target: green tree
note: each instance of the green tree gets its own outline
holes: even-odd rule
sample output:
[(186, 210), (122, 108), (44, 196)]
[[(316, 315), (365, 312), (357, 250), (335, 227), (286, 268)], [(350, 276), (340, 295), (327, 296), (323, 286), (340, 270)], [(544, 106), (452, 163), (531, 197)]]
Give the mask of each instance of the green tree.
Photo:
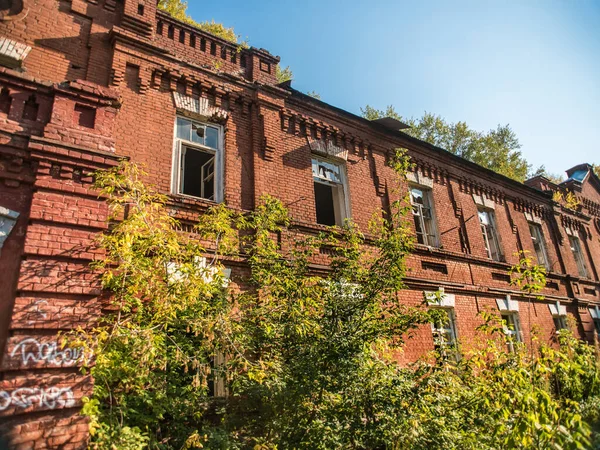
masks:
[(450, 152), (508, 177), (522, 182), (528, 177), (531, 168), (519, 150), (521, 146), (514, 132), (509, 125), (499, 126), (495, 129), (484, 133), (473, 130), (464, 122), (448, 123), (442, 117), (426, 112), (420, 119), (404, 118), (397, 113), (392, 105), (383, 110), (378, 110), (368, 105), (360, 111), (365, 119), (372, 120), (384, 117), (393, 117), (406, 123), (412, 127), (403, 131), (407, 134), (445, 149)]
[[(165, 197), (148, 188), (140, 179), (145, 176), (135, 165), (123, 164), (119, 169), (97, 173), (95, 185), (107, 197), (113, 220), (122, 219), (98, 240), (107, 255), (93, 267), (100, 273), (103, 287), (113, 294), (111, 311), (94, 330), (80, 332), (82, 340), (93, 348), (96, 356), (91, 372), (95, 381), (93, 397), (86, 404), (84, 412), (91, 417), (90, 429), (95, 448), (141, 448), (146, 444), (153, 448), (180, 448), (199, 430), (209, 433), (205, 417), (208, 407), (210, 381), (214, 379), (214, 367), (210, 364), (216, 354), (231, 352), (229, 340), (232, 310), (226, 292), (220, 257), (235, 247), (235, 234), (231, 227), (232, 215), (225, 207), (216, 208), (201, 218), (195, 229), (196, 236), (177, 231), (179, 224), (168, 213)], [(200, 239), (210, 245), (211, 252), (200, 245)]]
[(289, 81), (293, 79), (293, 74), (289, 66), (286, 66), (283, 70), (279, 64), (276, 67), (276, 76), (278, 83), (283, 83), (287, 81)]
[[(276, 198), (264, 196), (255, 211), (239, 216), (220, 204), (202, 215), (192, 232), (179, 230), (179, 223), (170, 216), (166, 198), (140, 182), (143, 175), (134, 165), (124, 164), (120, 169), (97, 173), (96, 186), (107, 198), (112, 214), (110, 230), (98, 239), (107, 259), (95, 264), (105, 289), (112, 294), (111, 312), (92, 330), (79, 330), (80, 339), (95, 351), (95, 363), (90, 369), (95, 381), (93, 395), (83, 409), (90, 418), (91, 448), (124, 450), (148, 448), (161, 450), (202, 448), (221, 449), (447, 449), (590, 449), (600, 427), (600, 362), (594, 348), (562, 330), (559, 335), (560, 349), (542, 342), (535, 349), (513, 342), (514, 352), (507, 352), (503, 328), (497, 313), (484, 312), (480, 335), (458, 362), (434, 351), (414, 365), (402, 366), (396, 361), (404, 340), (415, 328), (442, 321), (446, 313), (426, 305), (407, 307), (401, 300), (407, 257), (413, 249), (413, 235), (404, 221), (411, 209), (397, 190), (391, 207), (373, 216), (367, 237), (350, 221), (317, 234), (303, 234), (293, 226), (285, 206)], [(512, 271), (515, 283), (534, 302), (544, 284), (544, 271), (523, 259)], [(231, 289), (224, 275), (222, 260), (226, 256), (247, 263), (247, 276), (235, 280), (244, 290)], [(391, 163), (402, 181), (410, 163), (401, 151)], [(213, 398), (210, 387), (219, 379), (227, 379), (228, 398)]]
[[(214, 20), (201, 22), (197, 22), (190, 17), (187, 13), (188, 3), (181, 0), (159, 0), (158, 7), (168, 13), (175, 18), (228, 41), (235, 43), (239, 43), (239, 37), (233, 28), (226, 28), (223, 24), (215, 22)], [(248, 46), (244, 41), (239, 45)]]

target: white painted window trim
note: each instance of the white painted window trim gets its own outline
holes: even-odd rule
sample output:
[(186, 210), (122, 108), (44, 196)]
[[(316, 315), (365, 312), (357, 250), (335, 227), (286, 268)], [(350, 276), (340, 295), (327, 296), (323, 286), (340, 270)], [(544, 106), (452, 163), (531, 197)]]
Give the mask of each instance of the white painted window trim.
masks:
[[(478, 219), (488, 258), (495, 261), (503, 261), (503, 254), (500, 236), (497, 229), (495, 210), (481, 205), (477, 209), (478, 211)], [(490, 241), (488, 237), (487, 229), (489, 229), (492, 235), (497, 255), (497, 259), (493, 257), (493, 255)], [(479, 214), (480, 212), (484, 212), (488, 214), (490, 224), (486, 225), (482, 223)]]
[(596, 305), (597, 306), (591, 307), (589, 308), (589, 312), (592, 318), (595, 327), (595, 331), (600, 339), (600, 307)]
[[(566, 306), (557, 301), (558, 302), (548, 304), (549, 309), (554, 321), (557, 334), (560, 329), (568, 329), (567, 317), (567, 313)], [(557, 321), (560, 326), (556, 327)]]
[[(185, 116), (177, 115), (175, 119), (174, 128), (174, 135), (173, 152), (171, 182), (171, 192), (175, 195), (219, 203), (223, 202), (224, 194), (224, 135), (222, 126), (214, 123), (206, 122), (195, 120)], [(183, 168), (182, 161), (184, 147), (197, 150), (215, 155), (215, 191), (214, 200), (211, 200), (182, 193), (182, 185), (183, 181), (182, 172)], [(217, 149), (211, 148), (197, 143), (182, 139), (177, 137), (177, 118), (185, 119), (194, 123), (212, 127), (218, 129), (218, 138)]]
[(589, 275), (589, 272), (581, 244), (581, 240), (577, 234), (570, 234), (569, 237), (569, 245), (571, 249), (571, 252), (575, 260), (578, 270), (580, 276), (586, 279)]
[[(507, 341), (507, 346), (510, 352), (514, 352), (514, 344), (522, 342), (522, 336), (519, 316), (519, 312), (509, 311), (504, 311), (500, 314), (502, 315), (502, 320), (505, 321), (504, 317), (510, 317), (512, 321), (506, 321), (506, 324), (503, 323), (503, 329), (504, 333), (508, 338), (512, 338)], [(509, 328), (512, 324), (513, 329)]]
[(495, 210), (495, 202), (492, 200), (488, 198), (483, 194), (482, 195), (472, 194), (473, 199), (476, 205), (487, 209)]
[(503, 312), (507, 311), (510, 312), (518, 312), (519, 310), (519, 303), (517, 300), (513, 300), (510, 295), (507, 295), (506, 298), (500, 299), (496, 299), (496, 302), (499, 310)]
[[(311, 176), (312, 174), (312, 159), (322, 161), (336, 166), (340, 169), (341, 184), (313, 176), (313, 182), (314, 182), (330, 186), (338, 186), (342, 188), (343, 201), (342, 205), (337, 205), (343, 208), (340, 212), (340, 221), (336, 225), (341, 226), (346, 219), (351, 219), (350, 196), (346, 163), (343, 159), (337, 158), (330, 158), (324, 157), (315, 153), (311, 153)], [(313, 196), (315, 195), (313, 191)]]
[[(421, 227), (424, 232), (425, 241), (423, 245), (427, 245), (428, 247), (439, 248), (440, 246), (440, 237), (436, 217), (436, 213), (433, 196), (433, 188), (425, 185), (415, 183), (411, 183), (409, 186), (409, 191), (410, 201), (413, 208), (419, 208), (419, 216), (415, 215), (413, 210), (413, 217), (418, 216), (421, 224)], [(431, 221), (431, 225), (434, 242), (429, 242), (429, 235), (426, 233), (425, 220), (423, 216), (423, 206), (413, 202), (411, 192), (413, 188), (421, 190), (426, 198), (424, 199), (430, 209)], [(433, 187), (433, 180), (432, 185)]]
[(0, 248), (1, 250), (5, 242), (15, 226), (17, 221), (20, 214), (17, 212), (4, 207), (0, 207)]
[[(550, 261), (548, 255), (545, 237), (541, 223), (536, 222), (528, 221), (532, 241), (536, 241), (540, 243), (542, 253), (542, 257), (543, 261), (540, 261), (540, 255), (538, 255), (536, 250), (536, 255), (539, 264), (545, 266), (549, 271), (551, 268)], [(538, 235), (534, 237), (531, 231), (531, 227), (536, 230)], [(535, 249), (535, 243), (534, 245), (534, 251)]]

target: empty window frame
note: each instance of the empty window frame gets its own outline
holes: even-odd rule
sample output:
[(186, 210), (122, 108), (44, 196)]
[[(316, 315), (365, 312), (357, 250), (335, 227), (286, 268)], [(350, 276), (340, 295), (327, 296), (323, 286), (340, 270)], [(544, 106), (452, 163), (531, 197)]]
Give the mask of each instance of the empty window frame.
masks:
[(419, 187), (410, 187), (410, 196), (417, 239), (417, 243), (433, 247), (438, 247), (438, 240), (434, 216), (432, 190)]
[(485, 246), (488, 258), (498, 261), (502, 260), (498, 235), (496, 227), (495, 215), (493, 210), (479, 207), (478, 210), (478, 214)]
[(563, 315), (553, 315), (553, 319), (555, 328), (557, 332), (563, 329), (567, 329), (568, 328), (567, 321), (567, 317)]
[(593, 320), (596, 332), (599, 338), (600, 338), (600, 307), (596, 306), (588, 309)]
[(535, 251), (537, 256), (538, 264), (544, 266), (549, 270), (550, 268), (549, 260), (546, 248), (545, 241), (541, 225), (535, 223), (529, 222), (529, 228), (532, 239), (533, 245)]
[(317, 223), (330, 226), (338, 225), (339, 226), (343, 225), (345, 219), (349, 217), (349, 208), (347, 194), (347, 185), (344, 164), (314, 157), (312, 159), (312, 172), (313, 178)]
[(503, 328), (504, 332), (507, 337), (507, 346), (509, 351), (514, 352), (514, 344), (522, 341), (520, 330), (518, 313), (514, 312), (502, 312), (501, 316), (503, 323)]
[(173, 192), (216, 202), (222, 201), (222, 145), (221, 130), (219, 126), (197, 122), (183, 117), (177, 117), (175, 135), (174, 169), (173, 178)]
[(439, 351), (444, 351), (449, 348), (456, 348), (457, 344), (457, 336), (455, 315), (454, 308), (436, 308), (445, 313), (444, 319), (431, 323), (434, 345), (435, 349)]
[(578, 236), (569, 235), (569, 239), (570, 247), (576, 262), (577, 268), (580, 276), (586, 278), (588, 277), (588, 272), (581, 246), (580, 240)]

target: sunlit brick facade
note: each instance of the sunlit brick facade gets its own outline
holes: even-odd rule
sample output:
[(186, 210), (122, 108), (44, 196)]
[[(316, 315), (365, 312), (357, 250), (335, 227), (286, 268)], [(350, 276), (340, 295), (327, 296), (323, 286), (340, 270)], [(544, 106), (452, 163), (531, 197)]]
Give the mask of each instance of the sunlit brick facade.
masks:
[[(252, 210), (264, 192), (278, 197), (289, 207), (297, 233), (311, 233), (350, 217), (365, 230), (373, 212), (390, 207), (397, 179), (387, 163), (394, 148), (406, 148), (416, 166), (403, 190), (412, 194), (415, 233), (420, 243), (409, 260), (410, 272), (400, 298), (407, 304), (422, 304), (426, 292), (445, 291), (441, 305), (453, 320), (442, 329), (421, 326), (408, 341), (401, 361), (413, 361), (433, 348), (436, 335), (473, 343), (481, 311), (488, 310), (515, 322), (519, 339), (527, 343), (531, 326), (538, 326), (541, 340), (550, 341), (571, 316), (575, 334), (592, 342), (600, 326), (600, 180), (585, 163), (568, 171), (569, 180), (558, 187), (542, 177), (520, 184), (402, 133), (398, 121), (370, 122), (277, 83), (275, 73), (278, 59), (262, 49), (243, 49), (173, 19), (158, 10), (153, 0), (14, 0), (0, 12), (0, 384), (0, 427), (11, 448), (84, 448), (88, 437), (86, 421), (78, 415), (82, 397), (89, 394), (93, 381), (80, 373), (81, 350), (57, 345), (59, 332), (86, 325), (100, 316), (105, 299), (88, 263), (103, 256), (93, 247), (93, 237), (106, 229), (107, 206), (90, 187), (93, 171), (115, 166), (123, 156), (145, 165), (150, 181), (170, 196), (170, 210), (186, 224), (211, 205), (221, 201), (238, 210)], [(520, 250), (527, 250), (550, 270), (543, 301), (525, 302), (509, 281), (508, 271)], [(572, 191), (579, 205), (553, 201), (553, 191)], [(234, 281), (244, 269), (242, 262), (231, 263)]]

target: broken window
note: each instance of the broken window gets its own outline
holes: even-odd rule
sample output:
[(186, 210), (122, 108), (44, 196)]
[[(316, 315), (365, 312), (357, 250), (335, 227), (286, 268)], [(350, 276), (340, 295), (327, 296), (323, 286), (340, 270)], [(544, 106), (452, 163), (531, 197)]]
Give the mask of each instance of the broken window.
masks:
[(438, 242), (435, 224), (432, 203), (431, 190), (413, 186), (410, 190), (410, 195), (414, 220), (417, 239), (417, 243), (433, 247), (438, 247)]
[(174, 192), (176, 193), (217, 202), (221, 202), (221, 163), (222, 157), (220, 133), (220, 127), (213, 125), (196, 122), (186, 118), (178, 117), (176, 125), (175, 153)]
[(570, 235), (569, 238), (570, 246), (575, 259), (578, 270), (580, 276), (586, 278), (588, 277), (588, 272), (583, 253), (581, 247), (580, 240), (578, 236)]
[(317, 223), (324, 225), (332, 226), (336, 225), (341, 226), (348, 215), (345, 174), (343, 165), (331, 161), (318, 158), (312, 158), (312, 172), (313, 176)]
[(488, 258), (498, 261), (501, 261), (501, 255), (499, 241), (495, 222), (495, 218), (493, 210), (486, 209), (479, 207), (478, 212), (484, 243)]
[(533, 243), (534, 248), (536, 253), (539, 264), (545, 267), (549, 270), (550, 266), (545, 244), (544, 236), (542, 230), (541, 225), (535, 223), (529, 222), (529, 227)]

